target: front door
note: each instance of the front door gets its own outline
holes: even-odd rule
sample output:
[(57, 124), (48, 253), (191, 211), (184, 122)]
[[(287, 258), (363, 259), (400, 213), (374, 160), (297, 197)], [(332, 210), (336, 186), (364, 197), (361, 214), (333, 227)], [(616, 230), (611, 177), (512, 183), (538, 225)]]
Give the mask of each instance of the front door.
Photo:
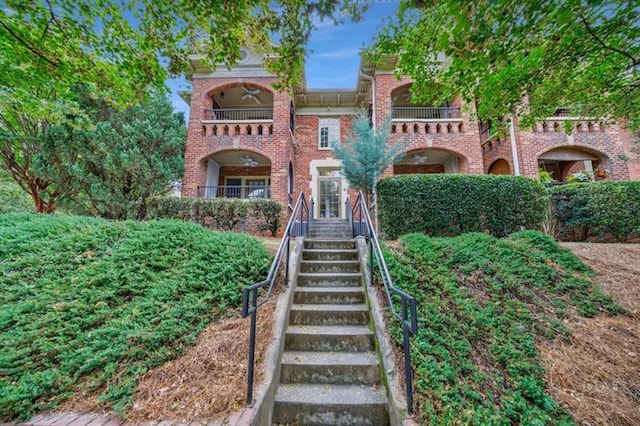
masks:
[(319, 169), (318, 181), (319, 185), (319, 197), (318, 201), (319, 213), (319, 217), (324, 218), (337, 218), (341, 217), (341, 182), (342, 180), (339, 169)]

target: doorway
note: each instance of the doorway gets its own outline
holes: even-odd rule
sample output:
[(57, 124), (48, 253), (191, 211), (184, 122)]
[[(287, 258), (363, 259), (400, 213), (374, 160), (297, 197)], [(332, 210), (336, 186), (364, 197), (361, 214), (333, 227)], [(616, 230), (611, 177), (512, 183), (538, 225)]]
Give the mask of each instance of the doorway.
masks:
[(341, 218), (341, 208), (342, 178), (340, 173), (340, 169), (327, 168), (323, 169), (318, 169), (318, 212), (320, 218)]

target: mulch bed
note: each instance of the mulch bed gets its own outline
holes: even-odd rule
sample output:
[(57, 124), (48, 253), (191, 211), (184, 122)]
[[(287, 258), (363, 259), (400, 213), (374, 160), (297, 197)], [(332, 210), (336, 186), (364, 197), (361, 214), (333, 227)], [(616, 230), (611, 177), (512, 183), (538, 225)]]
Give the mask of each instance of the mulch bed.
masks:
[(590, 319), (574, 318), (566, 321), (571, 336), (550, 341), (541, 341), (538, 346), (547, 372), (548, 391), (557, 399), (565, 403), (579, 425), (637, 425), (640, 415), (640, 246), (627, 244), (562, 243), (573, 251), (597, 273), (596, 281), (606, 293), (610, 294), (627, 310), (626, 314), (613, 317), (602, 315)]

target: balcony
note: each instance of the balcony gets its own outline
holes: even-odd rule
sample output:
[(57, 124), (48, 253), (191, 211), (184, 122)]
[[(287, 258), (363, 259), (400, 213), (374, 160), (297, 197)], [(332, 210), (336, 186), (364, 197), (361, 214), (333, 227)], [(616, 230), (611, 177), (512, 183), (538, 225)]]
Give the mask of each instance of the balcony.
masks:
[(572, 116), (572, 112), (571, 109), (565, 108), (560, 108), (555, 110), (551, 117), (570, 117)]
[(461, 119), (460, 108), (450, 107), (391, 107), (391, 114), (392, 120), (397, 121), (431, 120), (442, 120)]
[(247, 186), (229, 185), (221, 185), (219, 186), (198, 186), (198, 196), (204, 198), (227, 198), (250, 199), (269, 199), (271, 195), (271, 187), (268, 185), (251, 185)]
[(205, 109), (204, 120), (202, 121), (211, 122), (253, 122), (251, 123), (260, 122), (273, 122), (273, 109), (269, 108), (243, 108), (241, 109)]

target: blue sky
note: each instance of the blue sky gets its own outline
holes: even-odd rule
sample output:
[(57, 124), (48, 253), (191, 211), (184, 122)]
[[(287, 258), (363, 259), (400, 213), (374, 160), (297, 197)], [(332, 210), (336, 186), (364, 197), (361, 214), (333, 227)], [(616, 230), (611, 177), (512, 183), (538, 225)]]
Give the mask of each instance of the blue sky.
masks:
[[(381, 26), (385, 18), (393, 16), (398, 7), (399, 1), (373, 0), (362, 21), (354, 23), (347, 20), (341, 25), (335, 26), (332, 20), (316, 21), (317, 28), (313, 33), (308, 45), (310, 52), (306, 60), (305, 70), (307, 87), (311, 89), (330, 88), (355, 88), (360, 60), (359, 53), (361, 48), (369, 45), (377, 28)], [(190, 85), (182, 78), (169, 80), (168, 84), (171, 90), (170, 97), (176, 111), (182, 111), (188, 114), (188, 105), (178, 96), (177, 91), (188, 89)]]

